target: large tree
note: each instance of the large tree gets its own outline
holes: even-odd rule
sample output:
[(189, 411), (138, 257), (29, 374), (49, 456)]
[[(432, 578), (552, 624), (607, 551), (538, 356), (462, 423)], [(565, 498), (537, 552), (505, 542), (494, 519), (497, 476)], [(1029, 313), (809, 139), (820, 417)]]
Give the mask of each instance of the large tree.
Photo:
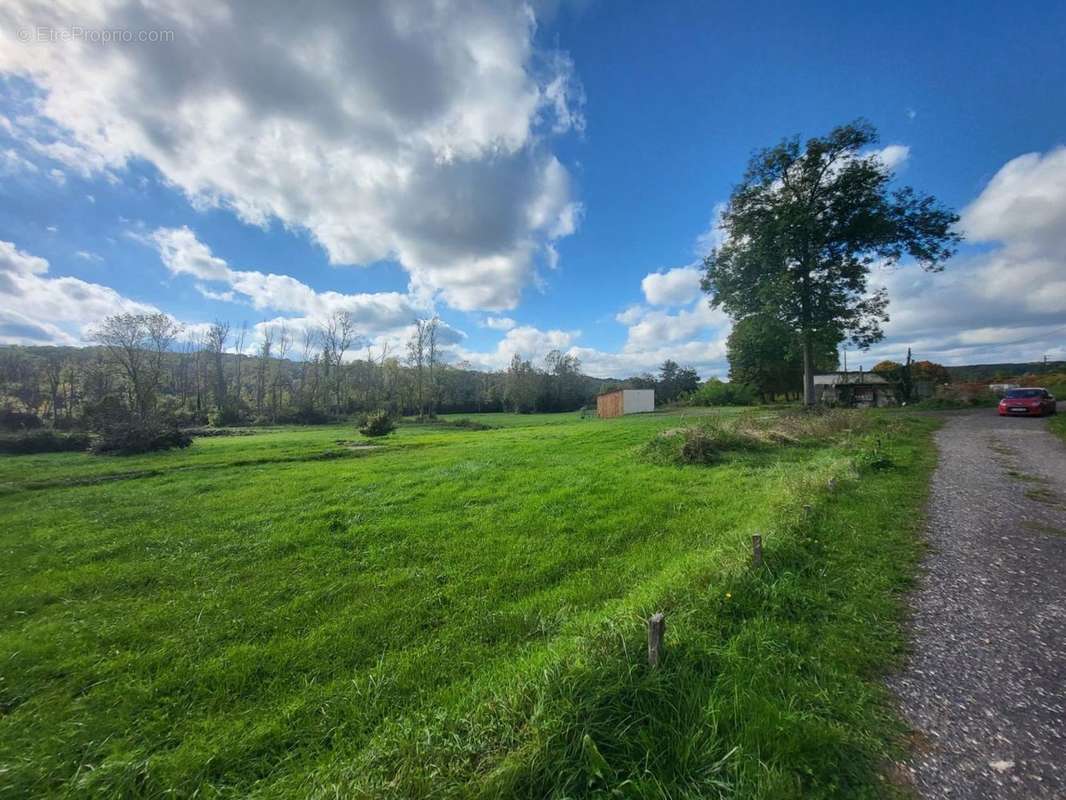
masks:
[(725, 241), (705, 258), (702, 286), (711, 296), (711, 305), (723, 307), (736, 321), (761, 313), (785, 323), (800, 341), (804, 374), (804, 401), (814, 403), (815, 352), (819, 341), (849, 339), (862, 349), (882, 338), (888, 300), (885, 290), (869, 291), (868, 277), (873, 264), (896, 265), (906, 254), (927, 271), (939, 271), (961, 238), (952, 230), (959, 216), (909, 187), (889, 189), (894, 174), (884, 161), (868, 149), (879, 140), (872, 125), (861, 120), (834, 129), (824, 138), (811, 138), (802, 147), (797, 136), (754, 155), (740, 184), (734, 189), (721, 221)]

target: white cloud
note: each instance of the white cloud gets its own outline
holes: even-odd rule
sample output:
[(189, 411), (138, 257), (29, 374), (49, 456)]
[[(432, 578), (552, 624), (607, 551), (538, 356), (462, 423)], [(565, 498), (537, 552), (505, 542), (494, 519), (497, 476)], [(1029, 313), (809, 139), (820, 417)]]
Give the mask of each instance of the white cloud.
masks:
[(673, 268), (665, 272), (657, 272), (646, 275), (641, 284), (644, 295), (649, 304), (662, 306), (677, 306), (686, 304), (696, 299), (701, 294), (700, 283), (701, 275), (699, 269), (694, 266)]
[[(246, 302), (256, 309), (298, 314), (301, 318), (289, 317), (288, 324), (293, 328), (317, 326), (337, 310), (351, 313), (360, 335), (372, 339), (382, 336), (393, 336), (410, 325), (415, 318), (428, 316), (430, 309), (411, 296), (395, 292), (348, 294), (331, 291), (319, 292), (291, 276), (250, 270), (233, 269), (225, 260), (217, 256), (187, 227), (158, 229), (141, 240), (157, 248), (164, 266), (174, 275), (187, 275), (198, 279), (195, 288), (206, 298), (230, 302)], [(221, 283), (227, 287), (223, 291), (212, 288), (205, 283)]]
[(697, 236), (695, 247), (695, 253), (701, 261), (725, 241), (725, 232), (722, 226), (722, 218), (727, 206), (726, 202), (719, 202), (713, 207), (711, 217), (706, 230)]
[(910, 155), (910, 150), (909, 146), (898, 144), (891, 144), (873, 152), (872, 155), (875, 155), (884, 165), (890, 169), (894, 169), (907, 161)]
[(32, 174), (38, 172), (38, 167), (24, 157), (13, 148), (6, 148), (0, 152), (0, 174), (7, 175), (15, 175), (21, 173), (28, 173)]
[(547, 354), (553, 350), (567, 351), (580, 336), (580, 331), (549, 330), (545, 331), (531, 326), (514, 327), (506, 333), (493, 351), (484, 352), (472, 351), (457, 346), (449, 350), (456, 361), (465, 361), (475, 368), (491, 370), (505, 369), (515, 354), (539, 365)]
[(648, 310), (639, 304), (635, 304), (626, 308), (622, 311), (615, 315), (615, 320), (624, 325), (628, 326), (633, 324), (640, 320), (641, 318)]
[(604, 377), (624, 377), (643, 372), (654, 372), (667, 358), (696, 369), (704, 377), (715, 376), (724, 377), (729, 370), (725, 362), (725, 342), (731, 327), (727, 316), (719, 310), (711, 309), (705, 298), (701, 297), (676, 313), (633, 305), (616, 316), (617, 320), (628, 327), (627, 339), (620, 351), (614, 353), (583, 347), (572, 348), (570, 352), (581, 359), (588, 374)]
[(154, 307), (128, 299), (111, 288), (71, 277), (48, 277), (49, 265), (47, 260), (19, 250), (12, 242), (0, 241), (0, 344), (82, 344), (86, 341), (89, 329), (109, 315), (120, 313), (148, 313), (156, 311)]
[(550, 152), (548, 137), (583, 128), (582, 93), (566, 55), (538, 52), (533, 42), (536, 25), (530, 7), (522, 2), (425, 3), (421, 0), (277, 5), (267, 15), (252, 1), (218, 4), (20, 1), (0, 8), (0, 27), (11, 31), (32, 25), (61, 28), (75, 20), (84, 27), (174, 30), (173, 44), (119, 47), (76, 41), (42, 45), (10, 44), (0, 49), (0, 72), (30, 79), (41, 91), (33, 124), (18, 128), (37, 151), (81, 174), (120, 172), (131, 159), (146, 159), (199, 207), (225, 206), (253, 225), (275, 220), (308, 230), (335, 264), (363, 264), (394, 257), (410, 274), (414, 292), (439, 293), (455, 308), (513, 308), (541, 260), (554, 263), (552, 242), (573, 232), (580, 216), (567, 168)]
[(506, 331), (516, 327), (516, 323), (513, 319), (506, 317), (492, 317), (490, 316), (484, 320), (484, 326), (493, 330)]
[(623, 350), (619, 352), (607, 352), (591, 348), (579, 347), (571, 348), (569, 352), (580, 359), (583, 372), (592, 376), (622, 378), (644, 373), (656, 373), (663, 362), (669, 359), (683, 366), (695, 369), (703, 380), (714, 376), (724, 380), (728, 373), (728, 366), (725, 359), (725, 340), (728, 335), (727, 331), (719, 336), (641, 350)]
[(972, 242), (991, 242), (997, 245), (988, 252), (961, 256), (947, 263), (944, 273), (931, 274), (908, 268), (875, 274), (874, 284), (888, 288), (891, 300), (887, 339), (870, 353), (897, 358), (909, 343), (922, 357), (954, 364), (1038, 360), (1046, 352), (1053, 358), (1066, 356), (1063, 346), (1063, 326), (1066, 319), (1066, 148), (1058, 148), (1045, 154), (1033, 153), (1014, 158), (1002, 167), (974, 201), (962, 211), (961, 227)]
[(202, 284), (198, 283), (194, 287), (201, 295), (207, 299), (223, 302), (233, 303), (237, 301), (236, 294), (232, 291), (214, 291)]
[(95, 263), (100, 263), (104, 260), (100, 255), (86, 250), (79, 250), (75, 252), (75, 256), (79, 259)]
[(699, 334), (728, 324), (728, 318), (721, 310), (713, 309), (704, 299), (694, 303), (691, 308), (680, 310), (676, 315), (657, 310), (647, 312), (629, 326), (626, 348), (635, 351), (657, 348), (667, 343), (690, 339)]
[(999, 241), (1010, 247), (1023, 248), (1029, 251), (1055, 248), (1066, 240), (1066, 147), (1059, 147), (1045, 154), (1031, 153), (1014, 158), (1000, 169), (981, 193), (962, 213), (962, 228), (970, 238), (977, 241)]

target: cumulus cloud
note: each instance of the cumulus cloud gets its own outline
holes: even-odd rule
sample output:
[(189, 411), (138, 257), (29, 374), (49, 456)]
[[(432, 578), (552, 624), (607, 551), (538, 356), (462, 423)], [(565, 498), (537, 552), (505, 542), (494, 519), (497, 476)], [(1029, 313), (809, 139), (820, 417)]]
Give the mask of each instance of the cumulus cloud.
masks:
[(74, 41), (0, 47), (0, 73), (25, 77), (41, 91), (34, 101), (35, 118), (19, 129), (36, 151), (81, 174), (117, 175), (133, 159), (146, 159), (199, 207), (224, 206), (251, 224), (265, 225), (274, 220), (309, 231), (335, 264), (359, 264), (394, 258), (409, 272), (416, 292), (439, 293), (455, 308), (496, 310), (513, 307), (541, 261), (554, 264), (553, 242), (573, 232), (580, 215), (568, 170), (550, 151), (550, 137), (583, 128), (583, 95), (566, 54), (541, 52), (534, 46), (535, 18), (526, 2), (424, 2), (417, 0), (272, 4), (269, 14), (254, 0), (224, 4), (144, 3), (120, 0), (90, 2), (19, 0), (0, 8), (0, 27), (8, 31), (33, 26), (63, 28), (75, 20), (83, 27), (172, 30), (174, 42), (114, 45)]
[(107, 316), (118, 313), (151, 313), (157, 310), (152, 306), (134, 301), (105, 286), (71, 277), (49, 277), (49, 261), (18, 249), (12, 242), (0, 241), (0, 344), (59, 344), (78, 345), (86, 342), (89, 329)]
[[(157, 248), (164, 266), (175, 276), (186, 275), (197, 279), (196, 289), (205, 297), (229, 302), (244, 301), (259, 311), (271, 310), (301, 315), (303, 322), (291, 317), (288, 322), (292, 327), (320, 325), (331, 313), (342, 311), (350, 313), (361, 335), (372, 338), (384, 335), (392, 335), (410, 325), (415, 318), (426, 316), (429, 310), (409, 295), (393, 292), (347, 294), (331, 291), (320, 292), (290, 276), (251, 270), (234, 269), (223, 259), (217, 256), (187, 227), (158, 229), (143, 239)], [(206, 283), (221, 283), (226, 288), (212, 288)]]
[(506, 317), (492, 317), (490, 316), (484, 320), (484, 326), (493, 330), (506, 331), (516, 327), (516, 323), (513, 319)]
[(962, 211), (961, 227), (971, 242), (994, 243), (989, 252), (956, 257), (941, 274), (928, 274), (910, 268), (878, 273), (874, 282), (889, 289), (891, 321), (886, 328), (888, 339), (871, 353), (898, 356), (901, 343), (908, 343), (924, 356), (950, 363), (1033, 361), (1047, 353), (1054, 357), (1066, 357), (1061, 341), (1066, 312), (1066, 148), (1061, 147), (1044, 154), (1032, 153), (1017, 157), (1003, 166), (974, 201)]
[(641, 284), (644, 295), (649, 304), (662, 306), (679, 306), (694, 301), (700, 294), (700, 270), (694, 266), (673, 268), (665, 272), (656, 272), (646, 275)]
[(640, 306), (631, 306), (615, 317), (628, 327), (628, 336), (621, 349), (615, 352), (579, 345), (581, 332), (576, 330), (543, 330), (530, 326), (516, 327), (508, 331), (493, 350), (482, 352), (453, 347), (450, 352), (455, 360), (463, 361), (476, 368), (497, 370), (505, 368), (515, 353), (538, 364), (551, 350), (558, 349), (580, 359), (582, 372), (593, 376), (623, 378), (646, 372), (655, 372), (665, 360), (670, 359), (694, 368), (704, 377), (724, 377), (728, 371), (725, 359), (725, 341), (730, 329), (728, 320), (721, 312), (710, 309), (705, 300), (701, 299), (676, 313)]
[(627, 326), (627, 338), (620, 351), (610, 352), (584, 347), (573, 347), (570, 352), (581, 359), (587, 373), (603, 377), (624, 377), (643, 372), (655, 372), (665, 360), (670, 359), (696, 369), (704, 377), (716, 376), (724, 377), (728, 370), (725, 360), (725, 341), (730, 330), (729, 318), (722, 312), (711, 308), (705, 298), (701, 297), (675, 313), (639, 306), (631, 306), (616, 316), (616, 320)]
[(876, 156), (884, 165), (890, 169), (894, 169), (904, 163), (910, 157), (910, 150), (909, 146), (898, 144), (891, 144), (874, 151), (872, 155)]
[(485, 352), (473, 351), (459, 347), (451, 348), (450, 352), (455, 360), (465, 362), (475, 368), (491, 370), (505, 369), (515, 354), (538, 365), (551, 350), (567, 351), (582, 333), (577, 330), (541, 330), (532, 326), (518, 326), (507, 331), (494, 350)]

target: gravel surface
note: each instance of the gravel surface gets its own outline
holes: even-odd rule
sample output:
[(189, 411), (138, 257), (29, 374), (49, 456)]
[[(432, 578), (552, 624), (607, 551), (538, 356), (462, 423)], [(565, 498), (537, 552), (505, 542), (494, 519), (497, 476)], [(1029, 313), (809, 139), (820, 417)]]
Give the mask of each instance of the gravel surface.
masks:
[(930, 544), (920, 585), (913, 597), (913, 651), (904, 670), (889, 681), (914, 732), (911, 760), (898, 766), (897, 775), (925, 798), (1066, 798), (1066, 444), (1049, 432), (1043, 419), (999, 418), (994, 410), (954, 415), (936, 436), (941, 459), (933, 477), (927, 536)]

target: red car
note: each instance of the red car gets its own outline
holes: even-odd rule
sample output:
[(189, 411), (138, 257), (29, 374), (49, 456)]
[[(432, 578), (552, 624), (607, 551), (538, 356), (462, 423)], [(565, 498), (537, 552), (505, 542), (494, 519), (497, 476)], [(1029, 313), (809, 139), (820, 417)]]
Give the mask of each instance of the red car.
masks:
[(1057, 411), (1055, 398), (1045, 388), (1018, 388), (1008, 390), (998, 406), (998, 413), (1002, 416), (1016, 415), (1021, 416), (1041, 416), (1045, 414), (1054, 415)]

